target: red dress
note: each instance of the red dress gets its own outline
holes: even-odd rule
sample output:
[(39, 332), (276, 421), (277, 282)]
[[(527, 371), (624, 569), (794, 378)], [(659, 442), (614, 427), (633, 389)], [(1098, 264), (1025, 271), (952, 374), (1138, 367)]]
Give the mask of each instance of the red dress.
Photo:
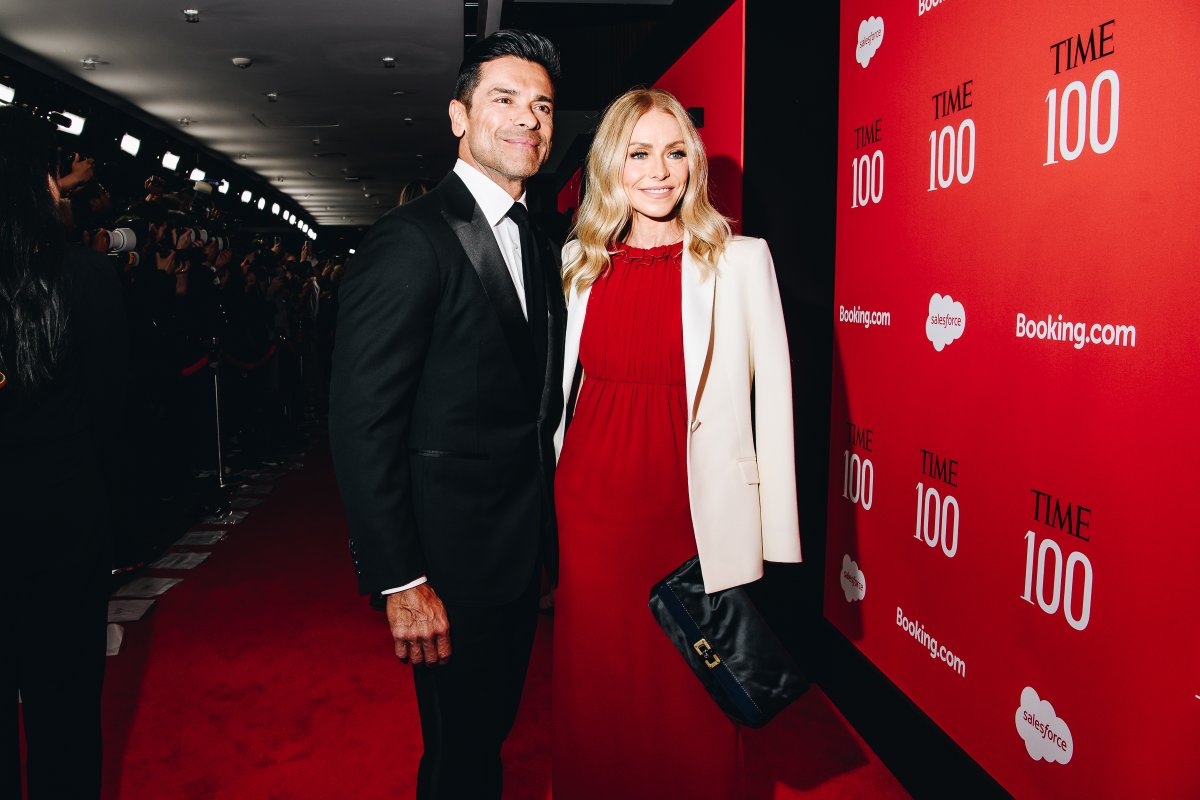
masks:
[(556, 800), (588, 800), (592, 798), (740, 798), (738, 730), (719, 710), (655, 622), (647, 606), (650, 586), (697, 552), (690, 516), (686, 466), (687, 412), (681, 310), (682, 243), (644, 250), (620, 246), (609, 273), (591, 287), (579, 353), (585, 375), (558, 465), (555, 488), (561, 552), (560, 580), (555, 600), (553, 683), (553, 795)]

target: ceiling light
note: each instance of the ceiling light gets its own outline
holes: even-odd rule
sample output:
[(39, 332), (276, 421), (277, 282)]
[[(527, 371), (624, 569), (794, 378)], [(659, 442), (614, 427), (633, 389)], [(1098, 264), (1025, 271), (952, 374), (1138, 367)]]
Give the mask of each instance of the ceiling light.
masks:
[(244, 190), (241, 194), (240, 198), (242, 202), (247, 203), (251, 202), (252, 196), (252, 192), (249, 190)]
[(242, 160), (247, 160), (248, 158), (248, 154), (244, 152), (243, 152), (239, 154), (239, 158)]
[(289, 218), (289, 222), (294, 225), (296, 224), (296, 214), (292, 213)]
[(185, 20), (189, 23), (198, 23), (199, 21), (200, 9), (191, 8), (182, 10), (183, 15), (185, 16)]
[(276, 215), (280, 214), (280, 203), (273, 203), (271, 213)]
[(402, 96), (407, 94), (407, 90), (394, 90), (392, 93), (393, 96)]
[(274, 210), (279, 208), (279, 204), (275, 204), (273, 207), (273, 213), (277, 214), (283, 218), (286, 219), (288, 215), (287, 209), (278, 210)]
[(9, 85), (0, 84), (0, 103), (11, 104), (15, 98), (15, 89)]
[(179, 124), (183, 127), (187, 127), (195, 121), (187, 116), (183, 116), (177, 120)]
[(274, 103), (278, 101), (278, 93), (273, 91), (266, 93), (266, 97), (268, 101)]
[(264, 197), (260, 197), (257, 204), (257, 209), (261, 210), (265, 209), (266, 202)]
[(412, 126), (414, 123), (413, 118), (409, 117), (405, 117), (403, 120), (404, 124), (408, 126)]
[(382, 64), (384, 68), (391, 69), (395, 68), (395, 57), (382, 57)]
[(57, 126), (57, 130), (76, 135), (80, 135), (83, 131), (86, 120), (82, 117), (65, 111), (57, 112), (68, 119), (69, 124), (65, 125), (61, 124)]
[(120, 149), (132, 156), (137, 156), (140, 146), (141, 140), (127, 133), (122, 138), (120, 144)]
[(98, 56), (92, 55), (88, 55), (79, 60), (85, 70), (95, 70), (97, 65), (105, 65), (109, 63), (98, 58)]
[(166, 169), (175, 170), (179, 163), (180, 157), (168, 151), (164, 155), (161, 163)]
[(314, 241), (317, 239), (317, 235), (316, 231), (313, 231), (309, 233), (309, 235), (310, 239)]
[(190, 174), (189, 179), (195, 181), (202, 181), (206, 178), (206, 173), (202, 170), (198, 168), (194, 168)]
[(349, 250), (349, 254), (353, 256), (356, 252), (355, 248), (350, 248)]
[(222, 180), (218, 187), (218, 192), (222, 194), (227, 194), (230, 188), (229, 180)]

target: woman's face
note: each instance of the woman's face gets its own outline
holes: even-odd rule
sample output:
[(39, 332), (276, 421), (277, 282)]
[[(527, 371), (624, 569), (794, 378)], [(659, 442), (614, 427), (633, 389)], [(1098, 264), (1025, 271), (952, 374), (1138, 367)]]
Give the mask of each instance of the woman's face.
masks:
[(687, 188), (689, 173), (688, 152), (680, 125), (671, 114), (658, 110), (652, 110), (643, 115), (633, 128), (622, 172), (622, 185), (633, 209), (634, 215), (662, 221), (672, 217)]

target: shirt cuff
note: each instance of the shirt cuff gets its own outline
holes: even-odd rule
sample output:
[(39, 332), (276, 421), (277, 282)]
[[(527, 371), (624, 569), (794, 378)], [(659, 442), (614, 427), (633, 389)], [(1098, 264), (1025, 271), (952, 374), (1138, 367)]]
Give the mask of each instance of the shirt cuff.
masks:
[(427, 582), (427, 577), (423, 576), (413, 581), (398, 587), (381, 591), (381, 595), (388, 595), (414, 588)]

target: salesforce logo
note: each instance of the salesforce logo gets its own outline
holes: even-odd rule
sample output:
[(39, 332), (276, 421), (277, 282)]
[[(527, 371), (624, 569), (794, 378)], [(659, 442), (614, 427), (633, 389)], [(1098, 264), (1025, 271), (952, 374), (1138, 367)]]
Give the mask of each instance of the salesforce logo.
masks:
[(843, 558), (840, 576), (840, 583), (846, 598), (847, 602), (861, 601), (865, 597), (866, 589), (866, 582), (865, 575), (859, 568), (856, 562), (852, 560), (847, 553)]
[(859, 23), (858, 38), (855, 53), (856, 61), (865, 69), (882, 43), (884, 32), (884, 23), (881, 17), (871, 17)]
[(1015, 715), (1015, 723), (1018, 733), (1024, 741), (1029, 756), (1035, 761), (1044, 760), (1050, 763), (1066, 764), (1071, 760), (1073, 753), (1073, 740), (1070, 730), (1065, 721), (1058, 717), (1053, 707), (1048, 701), (1040, 699), (1037, 692), (1031, 687), (1026, 686), (1022, 691), (1019, 705)]
[(928, 314), (926, 321), (926, 335), (936, 351), (940, 352), (964, 333), (966, 319), (965, 310), (961, 302), (954, 301), (951, 296), (934, 293), (929, 301)]

